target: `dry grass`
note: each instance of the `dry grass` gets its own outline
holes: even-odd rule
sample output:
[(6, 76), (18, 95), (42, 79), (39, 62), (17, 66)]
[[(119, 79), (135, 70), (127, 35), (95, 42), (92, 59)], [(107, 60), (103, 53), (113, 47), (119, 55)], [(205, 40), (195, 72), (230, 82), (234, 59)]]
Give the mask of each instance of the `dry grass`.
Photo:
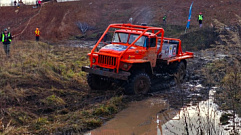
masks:
[[(111, 98), (116, 95), (116, 91), (97, 93), (89, 92), (87, 86), (85, 73), (81, 71), (81, 65), (88, 65), (88, 61), (86, 55), (89, 50), (78, 48), (63, 46), (54, 46), (40, 42), (39, 43), (32, 41), (18, 41), (11, 46), (11, 58), (6, 58), (2, 48), (0, 48), (1, 55), (0, 56), (0, 119), (0, 134), (22, 134), (26, 133), (37, 134), (46, 134), (58, 132), (64, 133), (66, 132), (81, 133), (99, 126), (105, 121), (98, 118), (102, 114), (95, 114), (96, 110), (97, 109), (104, 105), (107, 108), (111, 108), (111, 112), (106, 117), (111, 118), (116, 113), (122, 109), (124, 105), (122, 101), (122, 97)], [(99, 96), (98, 101), (95, 99)]]
[[(82, 80), (84, 74), (80, 71), (80, 67), (84, 64), (87, 65), (87, 63), (85, 56), (87, 51), (83, 51), (79, 49), (68, 47), (56, 47), (48, 45), (44, 43), (39, 43), (28, 41), (23, 42), (19, 42), (12, 46), (11, 55), (10, 59), (6, 58), (4, 52), (0, 57), (0, 63), (1, 67), (0, 69), (1, 73), (0, 75), (2, 79), (0, 83), (0, 86), (4, 86), (8, 83), (10, 83), (11, 87), (24, 86), (28, 87), (32, 85), (46, 84), (42, 87), (49, 87), (57, 85), (62, 88), (69, 87), (65, 85), (67, 81), (68, 82), (72, 81), (80, 84), (85, 82)], [(48, 82), (44, 82), (47, 78)]]

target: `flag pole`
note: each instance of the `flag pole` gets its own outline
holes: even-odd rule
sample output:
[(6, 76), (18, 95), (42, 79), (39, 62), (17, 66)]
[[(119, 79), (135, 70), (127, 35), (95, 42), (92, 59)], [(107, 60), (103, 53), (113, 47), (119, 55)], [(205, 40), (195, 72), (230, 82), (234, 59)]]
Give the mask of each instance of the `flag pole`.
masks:
[(188, 21), (186, 26), (185, 33), (187, 32), (187, 29), (189, 29), (191, 18), (191, 14), (193, 3), (193, 1), (190, 7), (189, 12)]

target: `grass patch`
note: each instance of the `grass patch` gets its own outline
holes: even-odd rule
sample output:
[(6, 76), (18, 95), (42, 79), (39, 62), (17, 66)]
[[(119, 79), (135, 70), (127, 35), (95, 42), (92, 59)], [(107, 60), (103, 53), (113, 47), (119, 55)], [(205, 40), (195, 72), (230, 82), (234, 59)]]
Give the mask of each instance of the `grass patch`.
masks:
[(33, 125), (33, 128), (36, 130), (40, 130), (42, 127), (47, 125), (48, 123), (49, 125), (49, 122), (46, 117), (41, 117), (37, 119)]
[[(117, 96), (115, 91), (111, 92), (93, 93), (88, 91), (88, 86), (86, 82), (86, 73), (81, 71), (81, 66), (89, 64), (86, 55), (90, 51), (87, 49), (62, 46), (55, 46), (40, 42), (28, 41), (22, 42), (18, 41), (11, 48), (11, 58), (6, 58), (2, 48), (0, 58), (0, 78), (0, 118), (2, 118), (0, 125), (8, 125), (8, 128), (0, 130), (0, 134), (33, 134), (70, 133), (81, 134), (86, 131), (100, 126), (106, 120), (114, 117), (114, 115), (125, 107), (122, 96)], [(100, 119), (100, 117), (104, 117), (107, 119)], [(99, 97), (100, 101), (95, 99)]]
[(94, 109), (93, 114), (94, 115), (107, 116), (112, 114), (116, 114), (119, 110), (121, 110), (124, 105), (123, 101), (123, 97), (114, 97), (110, 99), (106, 104), (102, 104), (96, 108)]
[(65, 101), (61, 98), (53, 94), (54, 95), (51, 95), (42, 100), (43, 103), (47, 105), (45, 106), (51, 106), (55, 108), (61, 107), (65, 105), (66, 105)]
[(218, 33), (215, 32), (214, 29), (207, 27), (208, 28), (197, 29), (199, 30), (194, 30), (180, 36), (179, 37), (182, 41), (182, 47), (183, 51), (195, 51), (204, 50), (211, 47), (212, 44), (215, 44), (215, 40), (216, 42), (218, 39)]

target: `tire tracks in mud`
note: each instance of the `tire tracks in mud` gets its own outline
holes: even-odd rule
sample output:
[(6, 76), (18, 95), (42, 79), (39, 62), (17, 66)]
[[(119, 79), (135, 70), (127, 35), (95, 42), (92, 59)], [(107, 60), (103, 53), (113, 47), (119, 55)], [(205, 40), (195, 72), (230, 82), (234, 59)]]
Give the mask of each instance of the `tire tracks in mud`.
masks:
[[(152, 96), (157, 97), (159, 96), (165, 99), (170, 103), (171, 107), (177, 108), (181, 108), (184, 106), (188, 105), (193, 100), (188, 97), (188, 96), (193, 95), (199, 95), (197, 96), (191, 97), (196, 100), (192, 102), (199, 102), (207, 99), (208, 97), (209, 88), (202, 88), (202, 90), (197, 89), (197, 87), (195, 86), (202, 85), (205, 79), (205, 78), (202, 74), (202, 70), (204, 66), (212, 61), (208, 60), (201, 56), (200, 52), (196, 52), (196, 55), (194, 59), (192, 59), (188, 60), (187, 71), (185, 82), (179, 87), (176, 83), (174, 79), (174, 77), (170, 76), (160, 77), (156, 77), (152, 82), (152, 93), (149, 94)], [(184, 101), (182, 102), (179, 101)]]
[(135, 12), (134, 10), (133, 16), (134, 14), (133, 19), (134, 19), (133, 22), (134, 24), (138, 24), (145, 23), (150, 24), (148, 23), (152, 20), (153, 16), (152, 10), (151, 7), (146, 6), (148, 7), (138, 8)]

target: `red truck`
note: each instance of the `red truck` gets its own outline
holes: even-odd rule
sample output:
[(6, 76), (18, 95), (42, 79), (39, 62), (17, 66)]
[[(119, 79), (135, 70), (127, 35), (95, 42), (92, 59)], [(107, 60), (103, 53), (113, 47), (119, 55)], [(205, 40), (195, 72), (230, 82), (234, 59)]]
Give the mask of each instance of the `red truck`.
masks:
[[(91, 89), (100, 90), (104, 90), (110, 88), (114, 80), (125, 82), (125, 92), (129, 94), (145, 94), (149, 92), (151, 87), (151, 79), (155, 77), (157, 74), (166, 73), (171, 74), (178, 80), (182, 82), (185, 77), (187, 63), (186, 59), (193, 58), (194, 54), (191, 52), (183, 52), (181, 46), (181, 40), (172, 38), (164, 38), (164, 30), (163, 28), (147, 26), (127, 24), (110, 24), (106, 30), (88, 55), (90, 62), (90, 66), (83, 66), (82, 71), (88, 72), (87, 79), (88, 84)], [(113, 36), (112, 41), (107, 43), (106, 40), (107, 34)]]

